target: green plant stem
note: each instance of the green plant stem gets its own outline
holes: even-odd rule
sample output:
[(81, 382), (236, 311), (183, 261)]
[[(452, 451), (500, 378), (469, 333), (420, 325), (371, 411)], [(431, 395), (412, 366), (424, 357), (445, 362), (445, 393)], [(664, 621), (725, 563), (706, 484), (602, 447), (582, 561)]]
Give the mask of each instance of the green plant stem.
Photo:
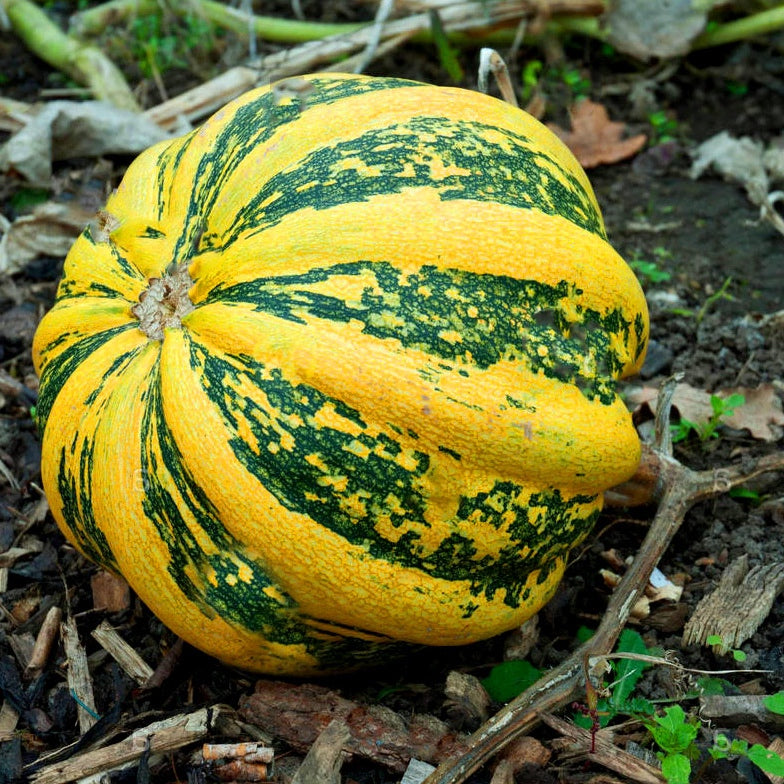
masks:
[(784, 27), (784, 7), (777, 7), (722, 24), (698, 36), (692, 43), (692, 49), (702, 49), (734, 42), (777, 31)]
[(97, 48), (80, 42), (66, 34), (37, 6), (28, 0), (0, 0), (0, 5), (7, 16), (15, 33), (35, 55), (90, 89), (95, 98), (109, 102), (120, 108), (139, 111), (139, 107), (128, 85), (118, 68)]
[[(369, 23), (326, 23), (253, 15), (252, 26), (255, 34), (268, 41), (283, 43), (303, 43), (331, 36), (353, 32)], [(722, 24), (696, 38), (692, 45), (692, 49), (701, 49), (733, 42), (776, 31), (784, 27), (784, 7), (778, 7)], [(156, 13), (161, 9), (158, 0), (111, 0), (105, 4), (74, 14), (71, 28), (80, 35), (97, 35), (108, 25), (120, 21), (131, 15)], [(184, 13), (193, 8), (201, 9), (207, 19), (217, 25), (241, 34), (248, 34), (249, 23), (246, 15), (215, 0), (199, 0), (191, 4), (173, 4), (173, 11)], [(534, 42), (548, 36), (580, 35), (606, 42), (607, 37), (597, 18), (585, 17), (559, 17), (551, 20), (537, 37), (526, 39)], [(515, 30), (511, 27), (480, 34), (457, 32), (448, 33), (449, 40), (454, 44), (470, 46), (510, 44), (514, 40)], [(427, 30), (414, 37), (416, 42), (430, 42), (433, 38)]]

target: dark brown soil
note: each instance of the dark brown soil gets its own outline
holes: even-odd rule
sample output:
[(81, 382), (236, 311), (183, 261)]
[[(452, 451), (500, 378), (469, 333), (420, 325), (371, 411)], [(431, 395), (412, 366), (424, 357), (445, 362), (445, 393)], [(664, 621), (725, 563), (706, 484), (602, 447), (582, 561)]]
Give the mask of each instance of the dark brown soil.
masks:
[[(706, 391), (771, 382), (784, 391), (784, 319), (762, 327), (759, 315), (781, 310), (784, 290), (784, 238), (763, 221), (740, 187), (709, 176), (690, 179), (691, 149), (722, 130), (770, 143), (784, 128), (784, 60), (779, 40), (764, 40), (702, 52), (675, 64), (667, 78), (656, 80), (661, 71), (603, 53), (598, 46), (576, 41), (564, 48), (564, 63), (590, 79), (589, 95), (609, 106), (613, 118), (628, 120), (631, 131), (652, 131), (644, 117), (635, 115), (629, 96), (633, 84), (648, 78), (652, 105), (674, 119), (671, 141), (651, 145), (633, 161), (590, 171), (613, 243), (626, 258), (654, 261), (671, 279), (645, 285), (650, 302), (654, 351), (642, 375), (646, 384), (655, 385), (671, 372), (683, 373), (687, 382)], [(16, 733), (0, 742), (0, 782), (26, 779), (39, 755), (77, 741), (74, 703), (63, 683), (63, 648), (58, 648), (43, 675), (30, 683), (21, 678), (17, 653), (24, 634), (36, 635), (47, 609), (56, 603), (75, 614), (93, 665), (100, 722), (96, 736), (151, 710), (153, 718), (205, 704), (237, 705), (241, 696), (252, 692), (254, 677), (223, 666), (187, 647), (162, 688), (141, 692), (107, 658), (101, 658), (88, 634), (107, 614), (93, 610), (89, 580), (96, 570), (67, 549), (50, 516), (38, 520), (39, 446), (29, 412), (36, 398), (29, 343), (40, 315), (51, 304), (63, 259), (39, 258), (17, 275), (0, 279), (0, 368), (25, 385), (22, 389), (0, 388), (0, 455), (14, 481), (0, 475), (0, 552), (18, 541), (23, 532), (46, 543), (43, 552), (20, 560), (10, 569), (8, 588), (0, 597), (0, 693), (21, 715)], [(753, 485), (763, 503), (725, 496), (692, 509), (660, 569), (667, 575), (684, 575), (686, 614), (714, 586), (727, 564), (746, 553), (752, 566), (784, 561), (784, 486), (781, 475)], [(556, 599), (541, 613), (540, 636), (529, 658), (542, 669), (558, 662), (574, 644), (579, 626), (597, 624), (609, 592), (600, 578), (601, 552), (613, 548), (624, 558), (635, 552), (654, 510), (646, 509), (630, 514), (606, 513), (570, 570)], [(504, 656), (502, 639), (458, 650), (431, 650), (351, 678), (329, 679), (328, 684), (361, 701), (380, 702), (405, 714), (422, 711), (454, 718), (442, 696), (446, 674), (455, 667), (482, 676)], [(779, 600), (757, 633), (743, 645), (744, 663), (679, 643), (683, 620), (660, 613), (636, 626), (650, 648), (673, 649), (684, 665), (706, 669), (765, 669), (767, 673), (732, 676), (733, 688), (770, 693), (784, 688), (784, 603)], [(24, 50), (11, 35), (0, 37), (0, 88), (5, 96), (33, 102), (64, 79)], [(703, 444), (691, 439), (678, 446), (677, 455), (687, 465), (704, 468), (726, 465), (782, 446), (754, 440), (747, 432), (722, 429), (720, 437)], [(170, 633), (136, 601), (129, 610), (108, 618), (154, 667), (174, 642)], [(431, 48), (410, 46), (372, 65), (371, 73), (449, 82)], [(210, 778), (183, 753), (139, 771), (113, 775), (110, 781), (202, 781)], [(561, 763), (547, 771), (519, 775), (517, 781), (588, 781), (600, 768)], [(24, 184), (0, 176), (1, 212), (10, 220), (23, 211)], [(399, 777), (371, 764), (354, 762), (344, 770), (347, 782), (399, 782)], [(638, 689), (650, 699), (678, 696), (665, 673), (652, 668)], [(564, 123), (571, 94), (554, 78), (549, 85), (548, 119)], [(68, 198), (67, 178), (81, 182), (92, 162), (70, 161), (58, 167), (58, 198)], [(187, 62), (163, 74), (171, 94), (199, 81)], [(105, 180), (115, 183), (127, 161), (113, 158), (100, 172), (95, 190), (102, 193)], [(732, 763), (716, 781), (756, 780), (753, 768)], [(729, 298), (718, 299), (699, 321), (694, 315), (730, 277)], [(227, 37), (210, 67), (220, 68), (236, 48)], [(355, 3), (333, 4), (332, 16), (357, 19)], [(465, 51), (460, 56), (467, 73), (473, 73), (477, 52)], [(542, 57), (529, 50), (509, 64), (518, 75), (527, 57)], [(55, 3), (55, 12), (67, 15), (72, 4)], [(145, 93), (153, 104), (158, 98), (148, 79)], [(485, 770), (471, 781), (490, 781)]]

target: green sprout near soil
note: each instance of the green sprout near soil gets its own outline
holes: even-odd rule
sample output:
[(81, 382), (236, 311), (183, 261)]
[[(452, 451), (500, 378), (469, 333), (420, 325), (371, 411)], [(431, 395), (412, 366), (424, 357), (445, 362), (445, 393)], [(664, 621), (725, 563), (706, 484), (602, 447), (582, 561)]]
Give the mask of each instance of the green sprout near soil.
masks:
[[(722, 646), (724, 641), (720, 635), (709, 635), (706, 640), (706, 644), (713, 646)], [(731, 652), (735, 661), (739, 662), (743, 662), (747, 659), (746, 653), (739, 649), (731, 649)]]
[(654, 249), (654, 255), (658, 259), (653, 261), (643, 258), (635, 254), (628, 263), (637, 276), (643, 286), (662, 283), (671, 280), (671, 273), (660, 266), (660, 262), (666, 259), (671, 258), (672, 254), (664, 248), (658, 247)]
[(713, 438), (718, 438), (717, 430), (725, 417), (730, 417), (736, 409), (745, 404), (745, 398), (742, 394), (734, 393), (725, 398), (721, 398), (717, 395), (711, 395), (710, 402), (712, 410), (712, 416), (705, 422), (696, 422), (683, 418), (676, 424), (671, 426), (672, 438), (673, 442), (679, 442), (687, 439), (692, 433), (696, 433), (701, 443), (705, 443)]
[(661, 110), (650, 113), (647, 118), (652, 130), (652, 144), (659, 144), (674, 139), (679, 133), (679, 126), (678, 121), (664, 110)]
[[(662, 774), (669, 784), (688, 784), (701, 778), (702, 770), (692, 779), (691, 761), (698, 758), (700, 752), (695, 743), (700, 723), (696, 716), (687, 715), (679, 704), (664, 709), (664, 715), (642, 720), (653, 740), (660, 750), (656, 753), (662, 764)], [(764, 772), (776, 776), (784, 775), (784, 760), (776, 753), (759, 744), (750, 745), (746, 740), (732, 739), (718, 732), (708, 752), (712, 760), (745, 757)], [(765, 698), (764, 705), (772, 712), (784, 715), (784, 691)]]

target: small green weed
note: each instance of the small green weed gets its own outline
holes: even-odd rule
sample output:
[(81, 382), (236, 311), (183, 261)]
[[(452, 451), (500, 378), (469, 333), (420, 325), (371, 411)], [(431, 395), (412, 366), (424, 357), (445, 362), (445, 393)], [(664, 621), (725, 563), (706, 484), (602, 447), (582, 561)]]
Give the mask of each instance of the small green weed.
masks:
[(560, 78), (563, 83), (569, 90), (574, 100), (588, 96), (591, 90), (592, 85), (590, 79), (583, 75), (579, 69), (565, 65), (560, 72)]
[(671, 280), (671, 272), (661, 268), (660, 264), (663, 260), (671, 258), (672, 254), (664, 248), (658, 247), (653, 250), (657, 260), (651, 261), (643, 258), (636, 254), (632, 258), (628, 263), (633, 270), (644, 287), (649, 284), (657, 284)]
[[(639, 713), (653, 713), (654, 707), (649, 701), (639, 697), (632, 697), (634, 690), (644, 671), (650, 664), (641, 660), (621, 658), (610, 663), (611, 682), (605, 687), (610, 696), (598, 698), (595, 706), (577, 706), (578, 712), (574, 714), (573, 719), (576, 724), (586, 729), (604, 727), (618, 715), (631, 715)], [(616, 649), (616, 653), (623, 653), (651, 655), (640, 634), (630, 629), (624, 629), (620, 636)]]
[[(657, 754), (662, 763), (662, 773), (669, 784), (689, 784), (692, 780), (691, 761), (698, 758), (699, 751), (695, 743), (699, 727), (699, 719), (694, 716), (687, 716), (679, 704), (664, 709), (664, 715), (643, 718), (643, 723), (650, 732), (654, 741), (660, 750)], [(764, 772), (774, 775), (784, 775), (784, 759), (760, 744), (749, 745), (747, 741), (739, 739), (730, 740), (727, 736), (719, 733), (708, 751), (713, 760), (746, 757)], [(764, 705), (772, 712), (784, 715), (784, 691), (765, 698)]]
[(659, 110), (648, 115), (648, 121), (652, 130), (652, 144), (659, 144), (674, 139), (679, 133), (679, 126), (678, 121), (664, 110)]
[(492, 668), (489, 675), (481, 681), (485, 689), (493, 700), (500, 702), (507, 702), (513, 699), (538, 680), (543, 672), (525, 660), (513, 660), (499, 664)]
[(657, 754), (662, 764), (662, 774), (670, 784), (689, 784), (691, 773), (691, 760), (699, 756), (694, 742), (699, 730), (699, 720), (695, 717), (687, 717), (680, 705), (674, 705), (664, 709), (664, 716), (653, 716), (643, 722), (652, 735), (654, 741), (661, 750)]
[(523, 69), (521, 76), (522, 87), (521, 94), (521, 99), (523, 103), (527, 103), (533, 96), (538, 86), (540, 77), (543, 67), (543, 61), (536, 59), (527, 62)]
[(693, 422), (682, 417), (680, 422), (671, 426), (672, 438), (673, 442), (679, 442), (688, 438), (692, 432), (697, 434), (700, 441), (704, 443), (713, 438), (718, 438), (717, 429), (725, 417), (731, 416), (736, 409), (745, 404), (745, 396), (735, 393), (723, 399), (717, 395), (711, 395), (710, 402), (713, 414), (705, 423)]
[[(711, 646), (721, 646), (723, 643), (723, 638), (719, 635), (709, 635), (706, 639), (706, 643)], [(731, 652), (735, 661), (739, 662), (743, 662), (747, 659), (746, 653), (739, 649), (730, 649)]]

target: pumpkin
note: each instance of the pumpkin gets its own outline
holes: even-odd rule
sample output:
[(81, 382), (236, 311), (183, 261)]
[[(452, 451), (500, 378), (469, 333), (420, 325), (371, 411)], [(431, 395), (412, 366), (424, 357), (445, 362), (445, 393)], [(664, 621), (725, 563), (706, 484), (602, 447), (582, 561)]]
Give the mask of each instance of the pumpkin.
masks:
[(332, 74), (313, 75), (251, 91), (223, 108), (199, 129), (152, 147), (136, 159), (98, 217), (78, 238), (67, 257), (55, 305), (41, 321), (33, 346), (40, 381), (39, 424), (42, 434), (42, 478), (53, 515), (71, 543), (90, 560), (124, 576), (143, 601), (179, 636), (226, 662), (260, 672), (303, 675), (350, 667), (421, 644), (451, 646), (484, 639), (517, 626), (552, 597), (571, 549), (584, 538), (601, 511), (603, 491), (633, 475), (641, 453), (629, 415), (616, 392), (617, 380), (641, 365), (649, 329), (644, 297), (632, 272), (608, 243), (599, 209), (585, 173), (562, 143), (528, 114), (481, 93), (399, 80)]

